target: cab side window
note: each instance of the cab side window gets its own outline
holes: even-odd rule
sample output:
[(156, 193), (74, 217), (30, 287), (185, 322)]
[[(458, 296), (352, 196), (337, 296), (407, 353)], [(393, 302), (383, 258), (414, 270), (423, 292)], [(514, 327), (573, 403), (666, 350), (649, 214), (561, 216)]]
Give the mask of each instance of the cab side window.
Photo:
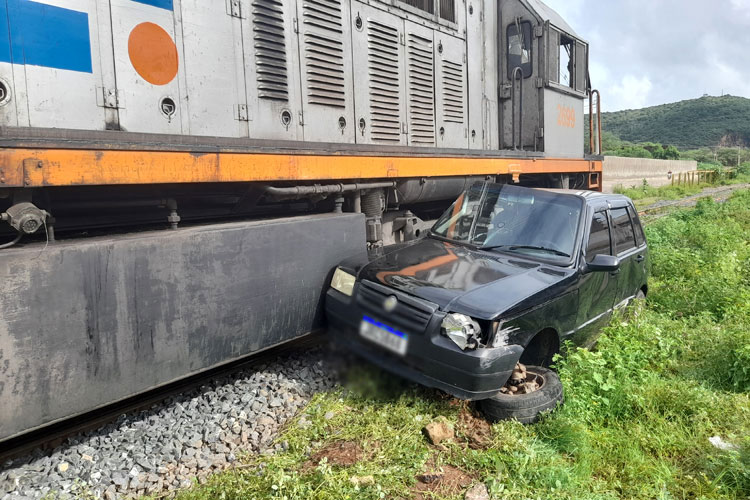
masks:
[(598, 212), (594, 214), (591, 225), (589, 239), (586, 251), (586, 261), (591, 262), (595, 256), (600, 254), (611, 255), (611, 243), (608, 219), (606, 212)]
[(508, 49), (507, 63), (508, 79), (513, 79), (513, 73), (515, 68), (520, 67), (523, 79), (531, 76), (533, 71), (532, 62), (532, 26), (530, 22), (525, 21), (512, 24), (507, 27), (507, 51)]
[(620, 254), (636, 247), (635, 235), (632, 222), (630, 216), (626, 207), (613, 209), (611, 211), (612, 222), (614, 228), (616, 253)]
[(635, 231), (636, 243), (638, 247), (642, 246), (645, 242), (645, 237), (644, 232), (637, 213), (632, 206), (628, 206), (628, 212), (632, 220)]

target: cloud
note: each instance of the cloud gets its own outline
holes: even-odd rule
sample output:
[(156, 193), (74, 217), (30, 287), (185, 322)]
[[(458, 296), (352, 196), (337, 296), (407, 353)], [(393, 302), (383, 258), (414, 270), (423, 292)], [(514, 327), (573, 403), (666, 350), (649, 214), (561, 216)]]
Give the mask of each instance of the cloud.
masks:
[(750, 0), (717, 0), (711, 3), (697, 0), (619, 0), (615, 1), (587, 0), (544, 0), (548, 5), (559, 12), (571, 25), (576, 32), (590, 43), (590, 71), (593, 85), (601, 90), (604, 110), (611, 111), (633, 107), (654, 105), (699, 97), (705, 93), (716, 95), (723, 93), (750, 97), (750, 55), (747, 50), (750, 45)]
[(732, 6), (739, 14), (743, 15), (749, 19), (750, 19), (750, 3), (746, 0), (730, 0)]
[[(611, 103), (611, 107), (615, 109), (635, 109), (645, 107), (649, 101), (649, 95), (652, 89), (653, 85), (649, 78), (646, 76), (625, 75), (620, 82), (609, 87), (607, 97)], [(603, 99), (603, 106), (605, 101)]]

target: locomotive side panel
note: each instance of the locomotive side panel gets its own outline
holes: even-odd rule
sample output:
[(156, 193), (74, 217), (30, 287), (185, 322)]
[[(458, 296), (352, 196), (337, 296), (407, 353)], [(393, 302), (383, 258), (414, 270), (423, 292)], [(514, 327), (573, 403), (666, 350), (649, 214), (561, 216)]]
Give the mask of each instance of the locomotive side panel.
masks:
[(350, 17), (349, 1), (344, 0), (297, 0), (300, 59), (304, 137), (305, 141), (322, 142), (355, 143), (355, 136)]
[(354, 58), (354, 88), (357, 132), (356, 137), (357, 143), (403, 145), (407, 145), (406, 127), (405, 48), (401, 41), (404, 31), (403, 20), (396, 16), (386, 12), (354, 1), (352, 5), (353, 30), (352, 35), (352, 51), (359, 56)]
[(445, 148), (467, 148), (469, 144), (467, 125), (468, 120), (467, 97), (466, 46), (464, 40), (436, 31), (435, 36), (436, 55), (435, 84), (435, 99), (438, 133), (438, 146)]
[(484, 86), (486, 81), (485, 62), (485, 27), (484, 0), (466, 2), (467, 29), (466, 42), (467, 72), (468, 126), (469, 148), (474, 149), (489, 149), (488, 141), (490, 136), (485, 129), (485, 120), (489, 118), (488, 111), (489, 104)]
[(409, 137), (409, 146), (428, 147), (434, 147), (437, 143), (437, 132), (435, 112), (435, 99), (434, 42), (431, 30), (415, 23), (406, 20), (405, 29), (407, 68), (407, 113), (408, 121), (407, 125)]
[(0, 122), (11, 126), (88, 129), (103, 130), (107, 122), (105, 107), (105, 90), (110, 82), (104, 82), (101, 65), (108, 63), (107, 53), (100, 51), (98, 40), (109, 32), (108, 27), (102, 27), (102, 19), (108, 19), (108, 7), (93, 0), (58, 0), (41, 3), (22, 0), (7, 0), (0, 8), (0, 23), (3, 27), (0, 42), (0, 80), (6, 88), (1, 92)]
[(302, 110), (299, 65), (299, 46), (295, 27), (297, 23), (296, 3), (288, 0), (243, 0), (241, 4), (243, 11), (242, 30), (244, 53), (244, 71), (246, 82), (248, 111), (249, 137), (259, 139), (270, 139), (295, 141), (303, 139), (303, 130), (301, 122)]
[(112, 45), (115, 58), (120, 129), (135, 132), (177, 134), (183, 133), (184, 112), (182, 99), (185, 92), (179, 73), (183, 59), (179, 54), (180, 40), (176, 39), (177, 28), (172, 0), (110, 0), (113, 31)]
[(248, 123), (247, 98), (245, 86), (245, 72), (243, 68), (243, 22), (248, 27), (240, 9), (235, 17), (227, 11), (228, 3), (224, 0), (180, 0), (182, 41), (184, 61), (181, 65), (186, 79), (186, 99), (188, 133), (192, 135), (209, 136), (248, 137)]

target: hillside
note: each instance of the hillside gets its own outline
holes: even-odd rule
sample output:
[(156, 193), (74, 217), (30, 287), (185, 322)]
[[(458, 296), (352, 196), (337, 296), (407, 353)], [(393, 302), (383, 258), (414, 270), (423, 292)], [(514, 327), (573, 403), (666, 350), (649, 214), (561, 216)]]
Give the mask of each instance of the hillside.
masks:
[(640, 109), (606, 113), (602, 114), (603, 130), (613, 134), (622, 140), (635, 143), (650, 142), (673, 145), (682, 150), (719, 146), (750, 146), (750, 99), (726, 95), (722, 97), (714, 97), (710, 96)]

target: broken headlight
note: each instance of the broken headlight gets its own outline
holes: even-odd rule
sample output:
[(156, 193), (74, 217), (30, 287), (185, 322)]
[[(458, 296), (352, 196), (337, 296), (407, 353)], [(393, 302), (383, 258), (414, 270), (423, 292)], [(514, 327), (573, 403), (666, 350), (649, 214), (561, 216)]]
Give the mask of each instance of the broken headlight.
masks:
[(478, 348), (480, 344), (481, 333), (481, 328), (478, 322), (470, 317), (462, 314), (453, 313), (447, 315), (442, 322), (441, 327), (441, 332), (450, 339), (460, 348), (464, 350), (468, 349), (472, 350)]

